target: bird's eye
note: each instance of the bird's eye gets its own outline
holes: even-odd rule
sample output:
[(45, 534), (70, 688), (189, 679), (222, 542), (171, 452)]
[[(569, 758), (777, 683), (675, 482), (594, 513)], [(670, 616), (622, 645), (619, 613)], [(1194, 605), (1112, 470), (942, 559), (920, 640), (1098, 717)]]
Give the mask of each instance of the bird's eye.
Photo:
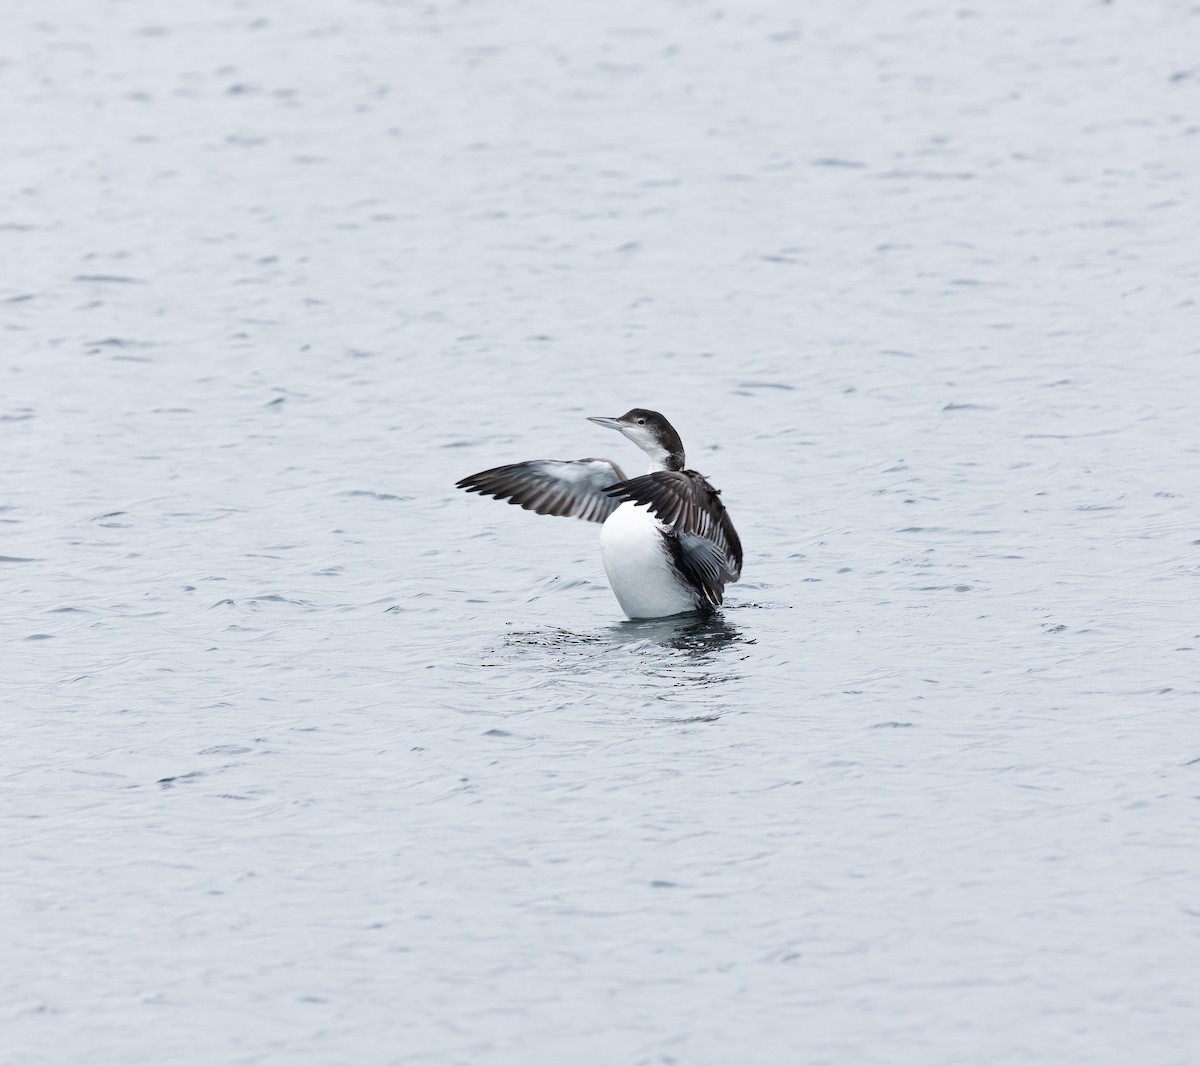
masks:
[(638, 419), (638, 423), (639, 425), (643, 425), (645, 424), (645, 420), (643, 417), (642, 419)]

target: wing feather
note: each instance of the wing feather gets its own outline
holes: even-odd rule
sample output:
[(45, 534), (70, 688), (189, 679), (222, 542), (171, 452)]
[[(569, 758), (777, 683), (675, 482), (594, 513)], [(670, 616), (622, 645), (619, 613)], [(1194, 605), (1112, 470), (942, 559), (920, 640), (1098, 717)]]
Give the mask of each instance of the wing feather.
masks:
[(503, 500), (539, 514), (573, 517), (602, 523), (622, 502), (609, 497), (604, 490), (624, 479), (624, 474), (616, 464), (606, 459), (586, 458), (574, 461), (536, 460), (496, 467), (464, 478), (457, 482), (458, 488)]

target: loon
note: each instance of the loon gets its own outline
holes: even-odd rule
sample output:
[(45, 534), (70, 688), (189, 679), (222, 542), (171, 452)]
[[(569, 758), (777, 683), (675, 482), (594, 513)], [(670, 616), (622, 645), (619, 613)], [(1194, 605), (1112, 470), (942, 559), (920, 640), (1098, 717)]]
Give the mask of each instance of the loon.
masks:
[(621, 433), (651, 457), (649, 473), (628, 480), (617, 464), (608, 459), (536, 460), (495, 467), (461, 479), (456, 487), (505, 501), (540, 514), (572, 517), (603, 523), (601, 533), (602, 559), (612, 591), (629, 619), (661, 618), (688, 612), (710, 610), (722, 603), (724, 586), (739, 579), (743, 560), (741, 543), (718, 493), (701, 474), (685, 468), (685, 453), (679, 434), (661, 413), (636, 407), (620, 417), (589, 417), (589, 421)]

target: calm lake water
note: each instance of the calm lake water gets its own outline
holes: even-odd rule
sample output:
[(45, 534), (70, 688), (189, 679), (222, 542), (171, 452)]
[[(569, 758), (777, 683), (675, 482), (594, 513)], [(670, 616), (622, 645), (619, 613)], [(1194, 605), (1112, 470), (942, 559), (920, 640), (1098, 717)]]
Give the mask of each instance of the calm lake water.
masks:
[[(164, 1064), (747, 1064), (1189, 1066), (1199, 1060), (1200, 860), (1200, 427), (1200, 7), (1180, 2), (973, 5), (896, 2), (387, 3), (368, 0), (12, 0), (0, 48), (5, 181), (0, 196), (1, 631), (2, 1058), (15, 1066)], [(639, 469), (633, 446), (584, 420), (640, 406), (664, 410), (730, 509), (746, 547), (745, 573), (719, 617), (626, 624), (603, 579), (597, 526), (537, 516), (452, 489), (458, 477), (505, 461), (602, 455)]]

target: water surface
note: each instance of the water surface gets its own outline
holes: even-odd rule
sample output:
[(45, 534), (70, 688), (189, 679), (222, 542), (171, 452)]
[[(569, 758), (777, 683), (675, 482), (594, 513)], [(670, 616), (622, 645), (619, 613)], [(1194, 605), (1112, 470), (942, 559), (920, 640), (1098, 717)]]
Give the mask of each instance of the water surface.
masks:
[[(1179, 1064), (1196, 1061), (1199, 508), (1196, 10), (1183, 3), (947, 6), (894, 3), (406, 4), (19, 0), (0, 44), (7, 179), (0, 194), (3, 496), (0, 507), (3, 768), (4, 1040), (12, 1063), (541, 1063)], [(745, 575), (720, 616), (625, 624), (603, 579), (596, 526), (537, 516), (452, 490), (458, 477), (505, 461), (602, 454), (636, 469), (632, 447), (584, 420), (640, 405), (664, 410), (731, 510), (747, 550)]]

